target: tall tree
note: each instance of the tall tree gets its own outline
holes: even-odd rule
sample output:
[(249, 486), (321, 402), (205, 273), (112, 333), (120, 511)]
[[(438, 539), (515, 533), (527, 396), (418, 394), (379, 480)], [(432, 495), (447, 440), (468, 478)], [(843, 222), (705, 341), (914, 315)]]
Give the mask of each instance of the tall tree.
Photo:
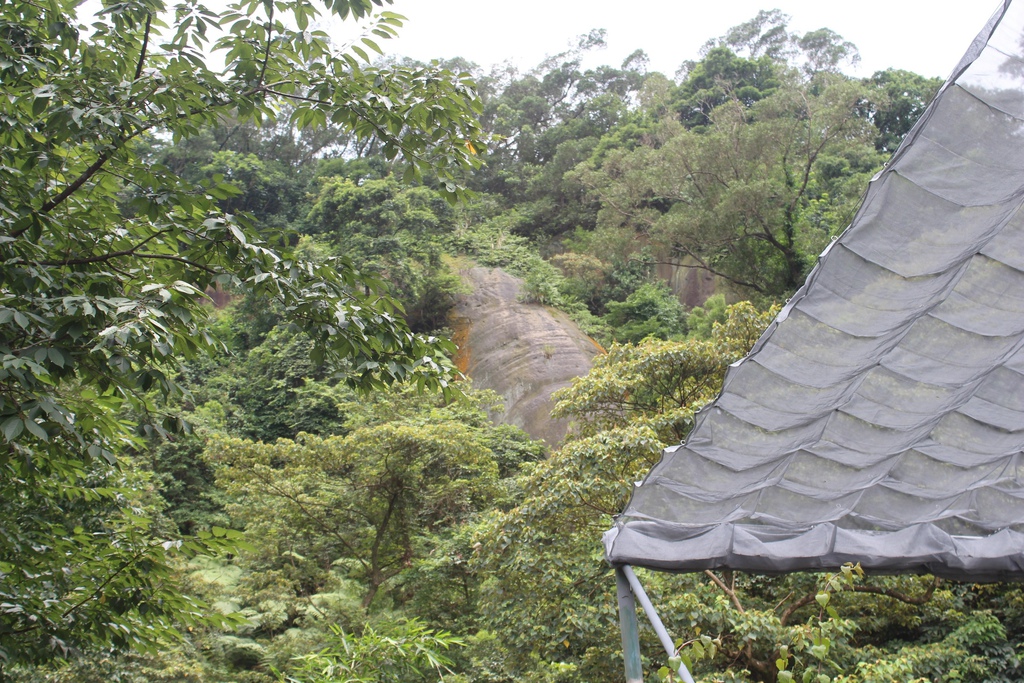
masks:
[(272, 566), (300, 555), (316, 571), (326, 572), (331, 563), (343, 558), (354, 567), (352, 573), (366, 586), (362, 605), (369, 606), (380, 589), (429, 551), (428, 534), (466, 517), (492, 495), (498, 468), (480, 430), (444, 419), (431, 424), (397, 422), (357, 429), (345, 437), (333, 437), (323, 440), (305, 434), (299, 441), (280, 440), (272, 445), (239, 440), (214, 441), (210, 448), (211, 457), (222, 464), (221, 472), (229, 492), (237, 497), (229, 509), (247, 522), (247, 531), (255, 537), (261, 553)]
[[(734, 94), (708, 114), (708, 125), (690, 130), (674, 121), (666, 121), (649, 143), (630, 152), (608, 153), (599, 169), (593, 162), (579, 167), (579, 177), (602, 201), (599, 225), (635, 231), (658, 250), (659, 255), (681, 264), (709, 271), (742, 288), (771, 295), (780, 295), (798, 288), (814, 255), (847, 224), (859, 195), (828, 197), (823, 181), (829, 174), (822, 164), (836, 158), (846, 160), (847, 170), (866, 174), (878, 164), (870, 148), (870, 128), (854, 107), (865, 98), (865, 88), (854, 82), (834, 74), (821, 74), (806, 82), (790, 71), (784, 84), (768, 96), (749, 103)], [(836, 224), (804, 221), (801, 216), (814, 200), (839, 201), (848, 211), (831, 207)]]
[(525, 233), (541, 235), (562, 234), (580, 225), (593, 227), (595, 208), (585, 198), (579, 184), (565, 179), (565, 172), (590, 156), (599, 139), (628, 116), (646, 77), (646, 58), (641, 51), (634, 52), (618, 69), (606, 66), (584, 70), (582, 61), (588, 52), (604, 46), (604, 31), (592, 31), (580, 37), (571, 49), (548, 58), (528, 73), (520, 75), (514, 71), (489, 78), (489, 87), (496, 93), (486, 100), (482, 121), (485, 128), (499, 137), (488, 157), (487, 167), (475, 175), (475, 186), (488, 192), (499, 193), (510, 203), (518, 203)]
[(773, 93), (782, 85), (783, 71), (781, 64), (767, 56), (751, 59), (740, 57), (727, 47), (721, 46), (711, 49), (700, 61), (688, 65), (686, 78), (672, 96), (672, 104), (685, 127), (702, 129), (711, 123), (711, 114), (713, 110), (731, 100), (739, 101), (748, 107)]
[(939, 78), (927, 78), (915, 73), (897, 69), (889, 69), (874, 73), (866, 82), (874, 88), (870, 98), (861, 108), (864, 116), (870, 120), (877, 130), (875, 145), (879, 152), (890, 154), (894, 153), (903, 139), (920, 117), (937, 92), (943, 81)]

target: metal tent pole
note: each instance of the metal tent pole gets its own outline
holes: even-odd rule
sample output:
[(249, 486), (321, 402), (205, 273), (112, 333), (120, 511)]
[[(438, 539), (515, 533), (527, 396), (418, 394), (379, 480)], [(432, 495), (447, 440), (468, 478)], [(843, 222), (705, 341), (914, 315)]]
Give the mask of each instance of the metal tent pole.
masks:
[(622, 568), (616, 568), (617, 595), (626, 679), (627, 683), (643, 683), (643, 676), (640, 652), (638, 625), (634, 595), (627, 577)]
[[(651, 623), (665, 651), (670, 658), (676, 656), (676, 649), (673, 641), (665, 628), (647, 595), (630, 566), (625, 565), (617, 570), (617, 577), (621, 574), (627, 581), (632, 593), (639, 602)], [(680, 664), (678, 674), (685, 683), (695, 683), (685, 664)], [(622, 608), (621, 587), (619, 593), (620, 613)], [(623, 641), (625, 645), (626, 634), (623, 628)]]

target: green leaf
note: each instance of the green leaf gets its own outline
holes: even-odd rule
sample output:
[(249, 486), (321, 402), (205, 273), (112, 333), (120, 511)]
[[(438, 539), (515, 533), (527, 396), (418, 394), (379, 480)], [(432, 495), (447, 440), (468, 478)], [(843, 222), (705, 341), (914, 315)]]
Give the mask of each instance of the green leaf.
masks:
[(12, 442), (21, 434), (24, 428), (24, 421), (18, 416), (6, 418), (0, 427), (7, 441)]
[(376, 42), (367, 37), (363, 37), (360, 42), (362, 42), (376, 52), (381, 55), (385, 54), (381, 49)]
[(48, 441), (49, 437), (45, 430), (33, 419), (25, 419), (23, 422), (25, 429), (31, 434), (44, 441)]

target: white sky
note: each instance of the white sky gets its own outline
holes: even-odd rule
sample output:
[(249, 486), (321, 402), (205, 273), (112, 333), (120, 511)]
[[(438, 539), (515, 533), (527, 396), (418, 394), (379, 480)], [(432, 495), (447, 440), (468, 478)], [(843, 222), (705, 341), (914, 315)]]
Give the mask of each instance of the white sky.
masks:
[(998, 0), (834, 0), (633, 0), (505, 0), (396, 0), (389, 9), (408, 18), (397, 40), (383, 41), (382, 47), (388, 55), (403, 55), (422, 60), (462, 56), (484, 67), (510, 60), (520, 69), (529, 70), (547, 55), (562, 52), (573, 38), (597, 27), (607, 29), (607, 49), (598, 53), (587, 65), (607, 64), (617, 66), (636, 48), (644, 49), (650, 58), (650, 69), (672, 76), (683, 60), (695, 58), (702, 43), (755, 16), (760, 9), (780, 9), (791, 17), (789, 30), (801, 33), (826, 26), (858, 46), (863, 61), (851, 75), (864, 76), (889, 67), (906, 69), (927, 76), (948, 76), (977, 33), (1000, 4)]

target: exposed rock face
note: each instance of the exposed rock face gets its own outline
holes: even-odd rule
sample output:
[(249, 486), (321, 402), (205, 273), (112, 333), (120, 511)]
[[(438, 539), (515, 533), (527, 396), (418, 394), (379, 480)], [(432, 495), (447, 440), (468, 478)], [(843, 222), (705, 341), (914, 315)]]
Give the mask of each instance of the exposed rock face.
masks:
[(677, 264), (660, 261), (656, 267), (656, 273), (659, 278), (667, 282), (672, 290), (679, 298), (682, 304), (688, 309), (703, 305), (707, 299), (716, 293), (716, 277), (709, 272), (702, 269), (691, 267), (694, 263), (692, 259), (688, 258)]
[(455, 339), (461, 349), (455, 360), (460, 369), (473, 380), (475, 388), (494, 390), (504, 398), (505, 412), (495, 417), (498, 422), (517, 425), (536, 439), (543, 439), (551, 446), (558, 444), (566, 434), (567, 422), (550, 417), (552, 391), (569, 385), (572, 379), (590, 372), (593, 357), (602, 350), (600, 346), (586, 335), (563, 313), (538, 305), (520, 303), (517, 299), (521, 281), (499, 269), (473, 267), (459, 273), (474, 291), (463, 297), (453, 312)]

